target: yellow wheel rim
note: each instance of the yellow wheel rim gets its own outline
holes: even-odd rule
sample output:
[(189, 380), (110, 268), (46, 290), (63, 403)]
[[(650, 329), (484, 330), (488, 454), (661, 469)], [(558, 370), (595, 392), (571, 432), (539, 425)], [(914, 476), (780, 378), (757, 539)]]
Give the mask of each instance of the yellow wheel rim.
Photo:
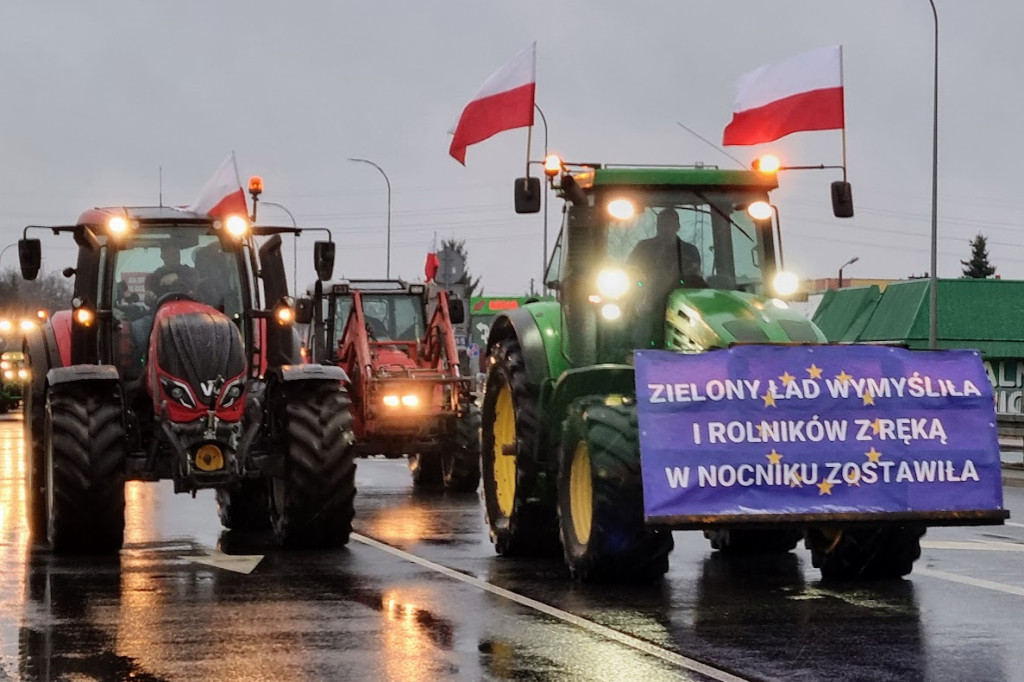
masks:
[(593, 492), (589, 451), (586, 443), (582, 441), (577, 444), (571, 463), (569, 486), (570, 508), (574, 533), (578, 542), (585, 545), (589, 540), (592, 526), (593, 506)]
[(495, 404), (494, 435), (494, 476), (497, 501), (501, 513), (507, 517), (512, 514), (516, 487), (516, 434), (515, 417), (510, 387), (506, 384), (501, 389)]

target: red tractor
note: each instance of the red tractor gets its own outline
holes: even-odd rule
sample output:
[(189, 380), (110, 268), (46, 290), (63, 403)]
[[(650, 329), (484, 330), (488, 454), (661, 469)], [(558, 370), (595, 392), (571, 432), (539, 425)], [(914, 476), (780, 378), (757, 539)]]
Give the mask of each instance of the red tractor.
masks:
[[(318, 286), (312, 297), (320, 305), (311, 305), (302, 322), (315, 315), (309, 332), (314, 357), (334, 363), (345, 370), (352, 399), (357, 452), (364, 455), (383, 454), (391, 458), (407, 455), (415, 486), (441, 486), (455, 492), (475, 492), (480, 481), (479, 410), (471, 393), (471, 379), (461, 375), (453, 327), (465, 317), (461, 300), (450, 299), (446, 290), (428, 291), (428, 286), (396, 280), (347, 280)], [(428, 297), (435, 300), (432, 313), (427, 319)]]
[[(32, 379), (25, 392), (28, 521), (33, 538), (60, 553), (116, 553), (123, 544), (126, 481), (172, 479), (176, 493), (216, 488), (221, 520), (228, 529), (272, 528), (281, 545), (305, 547), (334, 546), (348, 542), (353, 514), (355, 468), (350, 408), (341, 368), (302, 363), (281, 252), (282, 234), (300, 234), (300, 229), (251, 225), (247, 217), (235, 214), (222, 220), (165, 206), (100, 208), (85, 211), (74, 225), (46, 227), (51, 233), (72, 235), (78, 248), (77, 265), (63, 272), (75, 278), (70, 309), (58, 312), (24, 338)], [(27, 280), (37, 277), (42, 257), (41, 240), (28, 238), (29, 226), (18, 244), (22, 274)], [(329, 278), (334, 262), (334, 243), (315, 243), (314, 259), (318, 277)]]

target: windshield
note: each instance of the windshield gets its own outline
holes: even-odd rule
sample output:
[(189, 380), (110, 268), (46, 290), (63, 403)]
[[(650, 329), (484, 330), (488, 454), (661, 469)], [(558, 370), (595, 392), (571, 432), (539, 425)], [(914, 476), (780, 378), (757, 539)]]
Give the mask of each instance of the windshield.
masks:
[[(422, 338), (425, 333), (424, 311), (423, 300), (419, 295), (362, 293), (363, 311), (368, 330), (375, 340), (393, 340), (412, 341)], [(337, 316), (335, 321), (336, 333), (340, 334), (343, 329), (352, 305), (352, 300), (348, 297), (338, 297), (336, 305)]]
[[(651, 272), (668, 273), (680, 282), (674, 286), (752, 290), (760, 289), (762, 278), (758, 256), (757, 228), (745, 209), (747, 202), (765, 197), (735, 192), (697, 192), (686, 190), (660, 190), (629, 194), (613, 191), (606, 194), (603, 214), (607, 219), (606, 259), (623, 264), (641, 284)], [(634, 213), (630, 218), (616, 219), (607, 212), (617, 200), (631, 202)]]
[(240, 321), (244, 308), (237, 255), (222, 250), (219, 239), (213, 235), (200, 234), (195, 228), (169, 228), (142, 230), (123, 246), (110, 250), (113, 261), (113, 298), (111, 305), (121, 339), (114, 347), (116, 361), (130, 380), (141, 373), (156, 306), (160, 300), (170, 294), (180, 293), (206, 304)]

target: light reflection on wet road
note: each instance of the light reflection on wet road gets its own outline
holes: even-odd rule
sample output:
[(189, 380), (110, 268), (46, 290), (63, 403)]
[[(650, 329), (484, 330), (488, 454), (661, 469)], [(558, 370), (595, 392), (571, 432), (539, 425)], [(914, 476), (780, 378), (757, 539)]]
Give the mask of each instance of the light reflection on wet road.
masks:
[[(414, 492), (402, 460), (360, 460), (356, 522), (359, 533), (421, 558), (418, 564), (354, 539), (346, 549), (324, 552), (282, 552), (265, 536), (222, 533), (209, 491), (193, 499), (172, 494), (169, 483), (128, 485), (126, 547), (119, 558), (64, 558), (29, 550), (23, 508), (20, 414), (0, 420), (0, 679), (280, 680), (309, 679), (439, 680), (444, 679), (549, 680), (710, 679), (671, 662), (689, 656), (744, 678), (791, 680), (1024, 680), (1024, 657), (1015, 634), (1024, 614), (1024, 526), (931, 530), (912, 580), (838, 588), (821, 585), (803, 550), (772, 561), (729, 561), (710, 552), (700, 533), (678, 533), (669, 576), (650, 587), (579, 586), (568, 582), (559, 561), (511, 560), (496, 557), (487, 538), (478, 496)], [(1011, 512), (1024, 508), (1021, 489), (1006, 489)], [(530, 599), (567, 612), (566, 618), (535, 610)], [(613, 629), (622, 639), (615, 642), (590, 623)], [(431, 562), (458, 572), (454, 577), (431, 569)], [(502, 588), (523, 596), (519, 603), (504, 597)]]

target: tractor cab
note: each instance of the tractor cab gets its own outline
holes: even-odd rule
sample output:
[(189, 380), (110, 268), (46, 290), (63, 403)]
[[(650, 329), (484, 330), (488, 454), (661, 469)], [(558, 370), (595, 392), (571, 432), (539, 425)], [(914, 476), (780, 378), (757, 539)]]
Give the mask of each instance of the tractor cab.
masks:
[[(821, 341), (803, 317), (789, 310), (782, 299), (795, 292), (795, 278), (782, 270), (781, 248), (774, 208), (769, 202), (769, 191), (778, 186), (774, 175), (751, 171), (725, 170), (707, 166), (675, 167), (588, 166), (571, 169), (559, 164), (550, 176), (557, 192), (567, 201), (565, 219), (545, 276), (546, 285), (558, 292), (564, 324), (575, 332), (562, 335), (571, 364), (585, 365), (596, 362), (627, 362), (634, 348), (656, 348), (694, 352), (737, 342)], [(521, 184), (517, 181), (517, 207), (520, 203)]]

